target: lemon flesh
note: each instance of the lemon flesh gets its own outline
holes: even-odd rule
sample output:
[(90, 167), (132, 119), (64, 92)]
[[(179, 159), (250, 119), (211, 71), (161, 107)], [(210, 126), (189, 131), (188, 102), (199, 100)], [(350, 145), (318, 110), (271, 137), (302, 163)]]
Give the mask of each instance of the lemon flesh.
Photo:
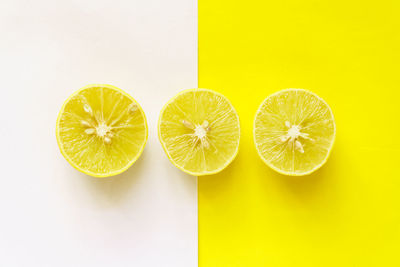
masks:
[(264, 162), (273, 169), (283, 174), (290, 175), (304, 175), (309, 174), (322, 166), (326, 161), (329, 155), (333, 145), (335, 137), (335, 122), (331, 109), (325, 101), (313, 93), (302, 89), (286, 89), (278, 92), (266, 98), (259, 108), (256, 115), (254, 125), (254, 138), (257, 151)]
[(118, 88), (110, 85), (95, 84), (87, 86), (77, 91), (66, 100), (58, 116), (56, 127), (56, 135), (59, 147), (62, 154), (73, 167), (86, 174), (97, 177), (105, 177), (115, 175), (124, 171), (132, 165), (139, 157), (143, 150), (147, 140), (147, 124), (144, 112), (136, 101), (130, 96)]
[(232, 105), (223, 95), (207, 89), (190, 89), (180, 93), (168, 102), (161, 111), (158, 127), (160, 141), (166, 153), (170, 160), (176, 167), (189, 174), (197, 176), (214, 174), (221, 171), (230, 164), (237, 154), (239, 145), (240, 133), (240, 128), (238, 115)]

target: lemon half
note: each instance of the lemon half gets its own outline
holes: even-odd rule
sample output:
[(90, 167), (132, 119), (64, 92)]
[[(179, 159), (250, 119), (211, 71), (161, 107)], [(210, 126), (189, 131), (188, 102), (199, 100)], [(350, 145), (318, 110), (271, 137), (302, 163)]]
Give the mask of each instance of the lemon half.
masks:
[(197, 176), (208, 175), (218, 173), (230, 164), (238, 153), (240, 134), (240, 128), (238, 115), (229, 101), (222, 95), (211, 90), (205, 89), (189, 89), (180, 93), (170, 100), (163, 108), (160, 114), (158, 126), (159, 136), (160, 141), (165, 152), (170, 160), (176, 167), (189, 174)]
[(297, 176), (309, 174), (313, 172), (322, 166), (328, 158), (334, 143), (336, 130), (335, 121), (331, 110), (327, 103), (315, 94), (309, 91), (301, 89), (286, 89), (278, 92), (266, 98), (257, 111), (254, 123), (254, 139), (258, 153), (263, 161), (274, 170), (283, 174)]
[(128, 169), (140, 156), (145, 146), (148, 134), (145, 114), (139, 104), (129, 95), (120, 89), (111, 85), (97, 84), (93, 84), (85, 87), (72, 94), (65, 102), (59, 113), (56, 126), (56, 134), (57, 140), (61, 153), (70, 164), (78, 170), (86, 174), (97, 177), (104, 177), (116, 175)]

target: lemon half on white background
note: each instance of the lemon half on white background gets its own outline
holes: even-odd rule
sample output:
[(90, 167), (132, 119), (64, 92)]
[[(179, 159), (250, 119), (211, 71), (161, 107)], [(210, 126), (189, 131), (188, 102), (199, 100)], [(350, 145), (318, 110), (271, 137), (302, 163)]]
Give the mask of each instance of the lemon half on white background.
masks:
[(257, 150), (262, 160), (270, 167), (280, 173), (287, 175), (297, 176), (310, 174), (322, 166), (327, 160), (332, 149), (334, 143), (336, 131), (335, 121), (331, 110), (327, 103), (321, 98), (312, 92), (302, 89), (286, 89), (273, 94), (265, 99), (257, 111), (254, 123), (254, 139)]
[(227, 98), (217, 92), (207, 89), (189, 89), (179, 93), (168, 102), (161, 111), (158, 124), (159, 138), (163, 148), (170, 161), (178, 168), (187, 173), (196, 176), (208, 175), (217, 173), (221, 171), (231, 163), (238, 153), (240, 136), (240, 129), (239, 118), (234, 108)]
[(59, 113), (56, 125), (56, 134), (57, 140), (61, 153), (70, 164), (78, 170), (86, 174), (97, 177), (104, 177), (116, 175), (128, 169), (139, 157), (143, 151), (146, 143), (148, 134), (146, 118), (144, 112), (140, 106), (130, 95), (118, 88), (110, 85), (100, 84), (93, 84), (82, 88), (73, 94), (66, 100)]

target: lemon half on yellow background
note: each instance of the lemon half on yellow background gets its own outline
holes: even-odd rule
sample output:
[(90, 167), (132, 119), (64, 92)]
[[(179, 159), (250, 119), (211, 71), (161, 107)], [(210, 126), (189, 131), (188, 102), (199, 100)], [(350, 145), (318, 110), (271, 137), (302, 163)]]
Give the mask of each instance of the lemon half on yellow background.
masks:
[(141, 107), (130, 95), (118, 88), (110, 85), (100, 84), (93, 84), (82, 88), (73, 94), (66, 100), (61, 109), (58, 116), (56, 126), (56, 134), (57, 140), (61, 153), (70, 164), (78, 170), (86, 174), (97, 177), (104, 177), (116, 175), (128, 169), (140, 156), (145, 146), (148, 134), (146, 117)]
[(309, 174), (321, 167), (327, 160), (334, 143), (336, 130), (335, 121), (331, 110), (326, 102), (315, 94), (309, 91), (301, 89), (286, 89), (278, 92), (266, 98), (257, 111), (254, 123), (254, 139), (258, 153), (263, 161), (273, 169), (283, 174), (297, 176)]
[(220, 172), (230, 164), (238, 153), (240, 134), (239, 118), (235, 110), (229, 100), (222, 95), (211, 90), (205, 89), (190, 89), (181, 92), (171, 99), (163, 108), (160, 114), (158, 126), (159, 139), (165, 152), (170, 160), (176, 167), (189, 174), (197, 176), (214, 174)]

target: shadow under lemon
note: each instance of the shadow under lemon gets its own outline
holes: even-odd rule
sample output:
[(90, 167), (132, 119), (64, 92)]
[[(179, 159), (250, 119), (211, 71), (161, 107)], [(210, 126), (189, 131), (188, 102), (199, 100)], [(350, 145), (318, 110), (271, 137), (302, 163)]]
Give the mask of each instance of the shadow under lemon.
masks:
[(124, 172), (120, 174), (114, 176), (101, 178), (92, 177), (81, 173), (81, 178), (85, 183), (87, 185), (87, 189), (93, 198), (100, 203), (106, 202), (108, 206), (109, 204), (117, 205), (130, 195), (133, 194), (132, 193), (140, 182), (140, 179), (144, 178), (142, 174), (146, 168), (145, 164), (147, 153), (145, 148), (142, 154), (133, 165)]
[(349, 175), (340, 172), (346, 171), (350, 172), (350, 164), (342, 147), (342, 142), (337, 138), (332, 151), (326, 163), (312, 174), (303, 176), (287, 176), (276, 172), (266, 165), (259, 157), (256, 150), (249, 140), (245, 140), (249, 144), (242, 144), (237, 158), (225, 169), (221, 172), (215, 175), (199, 177), (199, 201), (210, 204), (209, 202), (219, 201), (227, 205), (233, 205), (237, 202), (247, 202), (249, 206), (255, 206), (270, 205), (270, 201), (277, 201), (286, 202), (286, 205), (303, 205), (313, 208), (313, 206), (320, 206), (327, 205), (327, 208), (337, 205), (340, 201), (341, 192), (339, 192), (343, 178)]

